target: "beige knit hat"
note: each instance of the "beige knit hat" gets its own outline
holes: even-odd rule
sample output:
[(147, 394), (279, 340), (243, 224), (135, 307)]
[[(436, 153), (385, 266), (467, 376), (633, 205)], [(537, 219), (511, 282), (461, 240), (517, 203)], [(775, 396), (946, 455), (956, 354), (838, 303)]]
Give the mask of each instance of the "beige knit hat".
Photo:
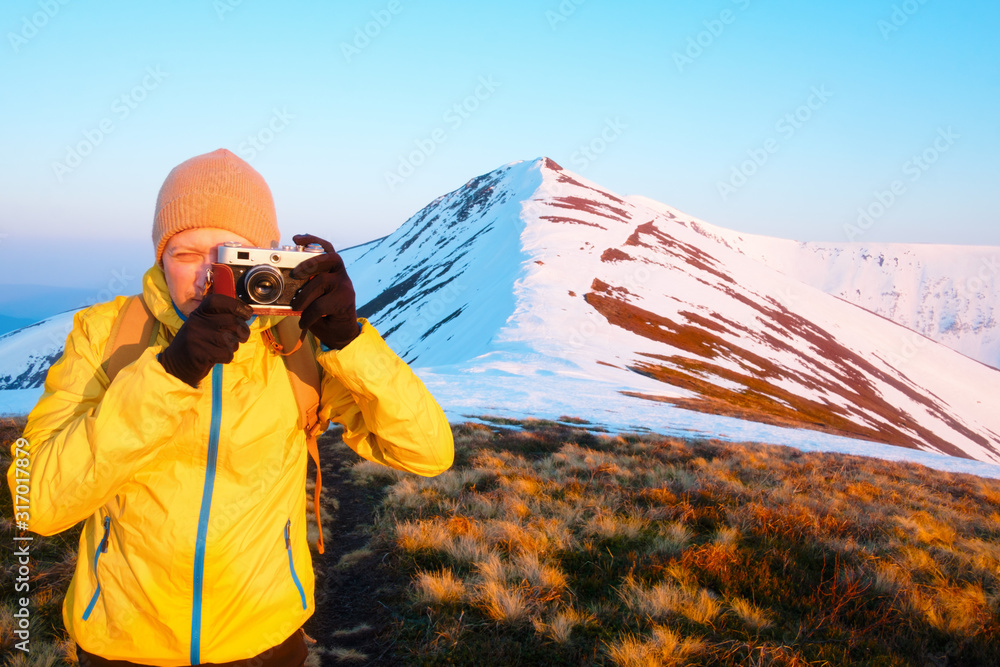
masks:
[(161, 263), (163, 250), (171, 236), (186, 229), (209, 227), (220, 228), (239, 234), (259, 247), (270, 248), (271, 242), (280, 240), (272, 194), (263, 177), (246, 162), (228, 150), (219, 149), (184, 161), (171, 171), (160, 189), (156, 205), (152, 235), (157, 264)]

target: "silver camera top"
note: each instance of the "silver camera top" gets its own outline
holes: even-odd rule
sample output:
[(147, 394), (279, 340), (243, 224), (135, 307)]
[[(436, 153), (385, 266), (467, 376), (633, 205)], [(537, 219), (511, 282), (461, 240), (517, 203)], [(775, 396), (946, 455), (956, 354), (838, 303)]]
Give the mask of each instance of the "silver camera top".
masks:
[(243, 266), (248, 265), (268, 265), (278, 268), (293, 268), (306, 259), (324, 252), (323, 248), (318, 244), (311, 244), (307, 246), (293, 245), (280, 246), (276, 244), (270, 249), (246, 246), (238, 242), (226, 242), (218, 248), (218, 263), (223, 264)]

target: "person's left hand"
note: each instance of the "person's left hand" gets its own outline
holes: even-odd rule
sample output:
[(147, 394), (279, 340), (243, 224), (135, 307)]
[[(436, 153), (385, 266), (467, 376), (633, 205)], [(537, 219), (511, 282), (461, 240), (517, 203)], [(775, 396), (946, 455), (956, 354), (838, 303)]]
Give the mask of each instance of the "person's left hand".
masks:
[(325, 249), (324, 253), (303, 261), (292, 270), (291, 277), (295, 279), (311, 278), (295, 293), (290, 305), (293, 310), (302, 311), (299, 324), (302, 329), (307, 329), (329, 348), (340, 350), (360, 334), (360, 328), (357, 319), (353, 284), (347, 274), (343, 260), (328, 241), (310, 234), (294, 235), (293, 240), (297, 245), (319, 244)]

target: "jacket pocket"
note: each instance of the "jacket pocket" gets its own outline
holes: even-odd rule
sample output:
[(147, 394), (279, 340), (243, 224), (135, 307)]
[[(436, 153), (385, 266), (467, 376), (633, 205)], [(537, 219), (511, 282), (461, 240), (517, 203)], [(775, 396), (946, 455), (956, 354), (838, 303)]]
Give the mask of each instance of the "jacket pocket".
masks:
[(96, 551), (93, 566), (94, 579), (98, 582), (94, 593), (82, 617), (84, 621), (88, 620), (100, 596), (101, 588), (97, 575), (97, 567), (101, 553), (107, 553), (111, 519), (110, 516), (105, 516), (103, 520), (104, 533), (101, 541)]
[(284, 527), (284, 539), (288, 558), (290, 573), (293, 581), (299, 593), (303, 610), (307, 609), (307, 605), (305, 593), (300, 581), (297, 575), (294, 564), (290, 536), (290, 526), (291, 522), (288, 518)]

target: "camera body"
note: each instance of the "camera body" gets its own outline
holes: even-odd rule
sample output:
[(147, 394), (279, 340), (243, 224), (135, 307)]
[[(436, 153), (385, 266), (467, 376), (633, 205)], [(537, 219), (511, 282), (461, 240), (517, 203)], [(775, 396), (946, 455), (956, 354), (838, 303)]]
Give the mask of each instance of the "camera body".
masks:
[[(276, 246), (269, 249), (245, 246), (237, 242), (227, 242), (218, 248), (218, 261), (213, 266), (212, 282), (218, 292), (225, 293), (240, 299), (252, 307), (256, 314), (270, 314), (299, 315), (299, 311), (292, 311), (290, 303), (295, 293), (308, 279), (293, 279), (290, 272), (303, 261), (324, 252), (323, 248), (317, 244), (306, 246)], [(228, 274), (232, 276), (231, 287)]]

